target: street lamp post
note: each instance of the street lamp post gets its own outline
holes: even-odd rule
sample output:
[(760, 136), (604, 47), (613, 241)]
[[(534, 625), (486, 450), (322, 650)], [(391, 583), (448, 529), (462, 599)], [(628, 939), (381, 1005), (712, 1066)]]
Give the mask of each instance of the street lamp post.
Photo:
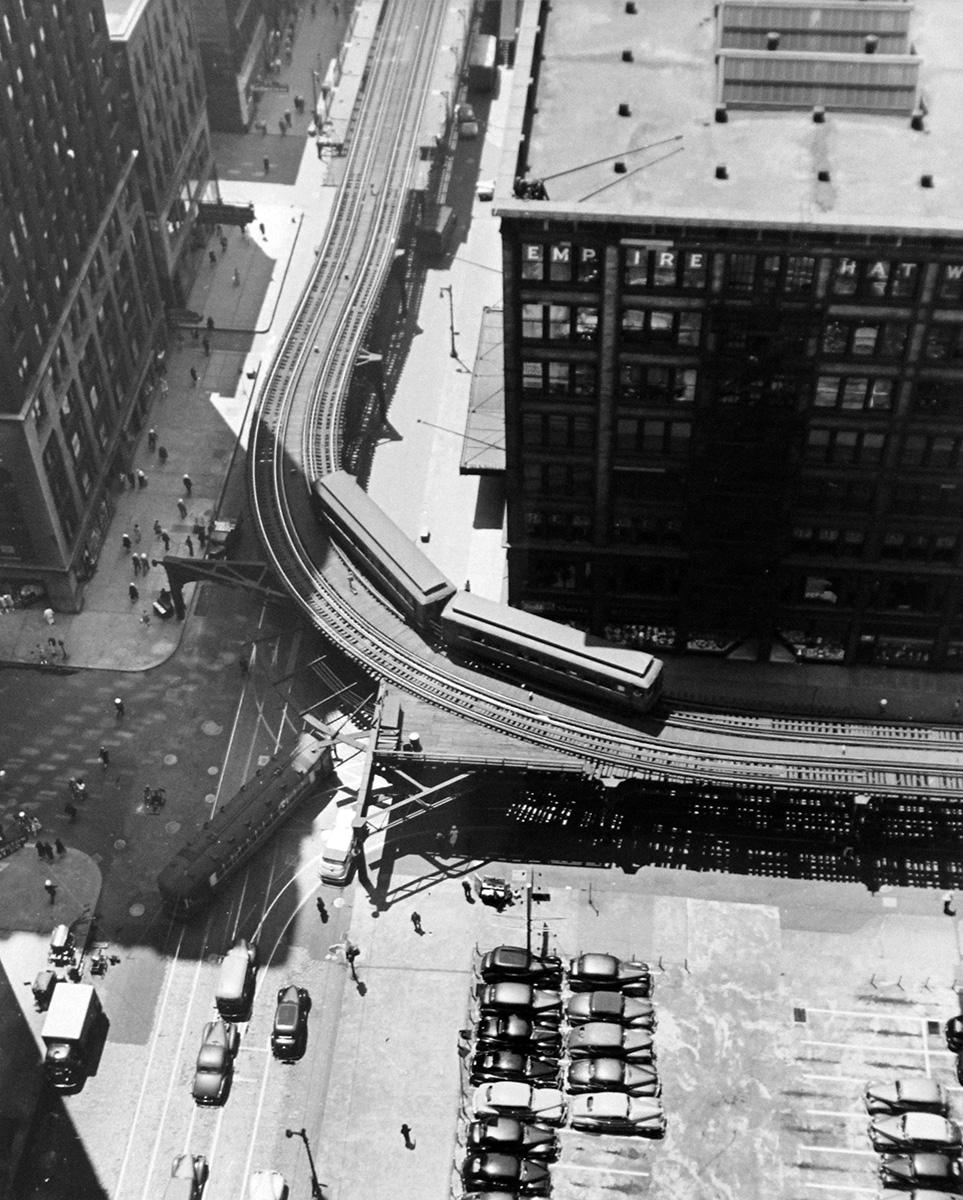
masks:
[(313, 101), (313, 119), (317, 119), (318, 99), (318, 90), (319, 72), (316, 70), (311, 70)]
[(311, 1175), (311, 1193), (313, 1200), (324, 1200), (321, 1184), (318, 1180), (312, 1153), (304, 1127), (299, 1130), (285, 1129), (286, 1138), (299, 1137), (303, 1142), (307, 1153)]

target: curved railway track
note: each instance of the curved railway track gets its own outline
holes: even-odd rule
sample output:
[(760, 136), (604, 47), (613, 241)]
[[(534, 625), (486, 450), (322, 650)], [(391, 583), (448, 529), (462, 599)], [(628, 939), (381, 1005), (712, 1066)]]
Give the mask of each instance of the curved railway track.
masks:
[[(435, 0), (386, 0), (352, 125), (344, 173), (325, 240), (261, 388), (248, 460), (251, 504), (264, 548), (275, 570), (310, 620), (334, 643), (378, 677), (432, 705), (529, 744), (549, 748), (583, 762), (587, 773), (654, 776), (669, 779), (712, 778), (728, 785), (766, 783), (789, 788), (899, 794), (918, 793), (935, 798), (963, 799), (962, 731), (681, 711), (632, 724), (596, 718), (563, 704), (542, 704), (518, 687), (455, 663), (419, 640), (392, 609), (366, 591), (347, 587), (348, 569), (321, 532), (310, 505), (310, 484), (317, 476), (342, 466), (342, 433), (351, 374), (393, 259), (419, 154), (420, 131), (447, 9)], [(905, 763), (911, 746), (915, 761)], [(785, 753), (787, 741), (798, 751)]]

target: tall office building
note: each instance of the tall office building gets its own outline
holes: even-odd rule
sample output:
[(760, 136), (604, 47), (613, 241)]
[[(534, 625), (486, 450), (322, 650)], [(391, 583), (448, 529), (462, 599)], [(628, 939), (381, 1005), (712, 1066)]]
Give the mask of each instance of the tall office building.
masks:
[(509, 597), (512, 602), (638, 646), (831, 662), (963, 666), (963, 169), (959, 149), (963, 127), (963, 8), (953, 0), (718, 0), (530, 2), (520, 21), (507, 167), (496, 207), (503, 234)]
[(136, 175), (148, 219), (156, 264), (167, 304), (174, 308), (183, 308), (202, 258), (208, 230), (197, 229), (199, 204), (219, 200), (210, 141), (200, 52), (191, 5), (185, 0), (104, 0), (119, 89), (121, 125), (127, 146), (138, 149)]
[(135, 178), (135, 154), (124, 148), (112, 56), (102, 0), (47, 0), (43, 5), (11, 0), (0, 14), (0, 314), (0, 591), (24, 603), (35, 597), (61, 610), (75, 610), (82, 602), (82, 579), (93, 570), (112, 509), (111, 488), (128, 464), (134, 435), (149, 400), (157, 350), (163, 345), (163, 314), (144, 212)]

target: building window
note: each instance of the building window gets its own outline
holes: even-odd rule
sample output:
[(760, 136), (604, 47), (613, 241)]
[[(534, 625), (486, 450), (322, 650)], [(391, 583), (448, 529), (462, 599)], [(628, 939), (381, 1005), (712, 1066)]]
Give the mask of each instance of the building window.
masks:
[(963, 325), (955, 324), (938, 324), (930, 327), (927, 333), (924, 348), (924, 356), (933, 361), (956, 360), (963, 359)]
[(822, 353), (836, 357), (871, 357), (888, 359), (897, 358), (903, 354), (906, 344), (908, 328), (904, 322), (868, 322), (864, 320), (849, 321), (838, 319), (830, 322), (824, 327), (821, 343)]
[(647, 454), (681, 456), (688, 452), (691, 436), (691, 423), (687, 421), (673, 421), (624, 417), (618, 419), (616, 427), (616, 452), (622, 454)]
[(528, 360), (522, 363), (522, 384), (525, 398), (548, 400), (566, 399), (581, 400), (587, 402), (593, 400), (596, 392), (596, 369), (594, 363), (555, 361), (551, 360), (541, 361)]
[(594, 474), (590, 466), (562, 461), (547, 462), (527, 461), (523, 468), (524, 490), (528, 496), (547, 496), (591, 498), (594, 487)]
[(522, 307), (522, 339), (527, 340), (545, 340), (588, 341), (594, 339), (597, 331), (598, 311), (595, 306), (525, 303)]
[(814, 427), (808, 432), (807, 439), (806, 456), (810, 461), (841, 465), (877, 465), (882, 457), (885, 444), (885, 435), (880, 433)]
[(706, 287), (708, 275), (708, 255), (702, 251), (686, 251), (664, 246), (654, 247), (633, 245), (624, 247), (622, 275), (624, 288), (690, 290), (702, 290)]
[(702, 315), (697, 311), (646, 309), (626, 306), (622, 311), (621, 324), (622, 335), (626, 342), (639, 345), (668, 347), (675, 346), (697, 346), (700, 338)]
[(862, 376), (830, 375), (818, 375), (813, 403), (816, 408), (868, 411), (888, 411), (892, 408), (893, 380), (888, 378), (875, 378)]
[(675, 404), (690, 404), (694, 402), (697, 379), (697, 370), (688, 368), (682, 369), (661, 365), (623, 363), (620, 370), (620, 382), (619, 399), (622, 404), (640, 404), (653, 407), (660, 407)]
[(914, 411), (921, 415), (957, 419), (963, 412), (963, 378), (924, 378), (917, 381), (914, 391)]
[(595, 247), (579, 245), (568, 242), (552, 243), (522, 243), (520, 250), (521, 257), (520, 270), (521, 278), (528, 282), (578, 283), (584, 284), (597, 282), (600, 276), (599, 252)]
[(831, 279), (831, 292), (837, 296), (847, 296), (873, 300), (879, 299), (904, 300), (915, 296), (919, 279), (919, 263), (885, 260), (859, 260), (851, 258), (841, 258), (834, 261)]
[(940, 300), (958, 303), (963, 299), (963, 264), (946, 264), (941, 268), (936, 297)]

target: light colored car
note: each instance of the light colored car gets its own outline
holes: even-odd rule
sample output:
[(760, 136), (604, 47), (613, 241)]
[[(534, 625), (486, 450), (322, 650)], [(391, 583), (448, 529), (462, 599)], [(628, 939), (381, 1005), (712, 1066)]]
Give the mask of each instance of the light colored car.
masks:
[(607, 1021), (634, 1028), (654, 1028), (656, 1023), (654, 1006), (651, 1000), (626, 996), (616, 991), (592, 991), (574, 995), (567, 1001), (566, 1014), (570, 1024), (577, 1025), (597, 1021)]
[(490, 1013), (513, 1012), (525, 1014), (537, 1013), (541, 1022), (551, 1018), (559, 1019), (561, 1011), (561, 994), (557, 991), (532, 987), (527, 983), (515, 981), (504, 981), (483, 986), (479, 993), (479, 1002), (481, 1011), (486, 1014)]
[(568, 983), (573, 991), (614, 990), (629, 995), (648, 997), (653, 987), (649, 963), (633, 960), (621, 960), (612, 955), (599, 953), (585, 953), (570, 961)]
[(961, 1152), (961, 1130), (955, 1123), (937, 1114), (924, 1112), (908, 1112), (901, 1115), (878, 1118), (870, 1123), (868, 1135), (875, 1151), (895, 1151), (931, 1150), (957, 1157)]
[(573, 1059), (592, 1057), (621, 1058), (633, 1062), (651, 1062), (655, 1058), (654, 1039), (651, 1030), (624, 1028), (620, 1025), (608, 1022), (590, 1022), (574, 1028), (569, 1032), (568, 1051)]
[(197, 1058), (192, 1093), (195, 1102), (200, 1105), (219, 1105), (226, 1099), (233, 1072), (233, 1060), (238, 1046), (238, 1032), (233, 1022), (219, 1020), (206, 1023), (203, 1031), (202, 1042)]
[(284, 1177), (278, 1170), (261, 1169), (253, 1172), (249, 1179), (248, 1186), (247, 1200), (288, 1200), (288, 1186)]
[(661, 1094), (661, 1087), (656, 1070), (652, 1065), (637, 1065), (613, 1058), (587, 1058), (571, 1062), (567, 1078), (567, 1091), (573, 1094), (588, 1092), (618, 1091), (637, 1096), (655, 1097)]
[(164, 1192), (164, 1200), (199, 1200), (208, 1174), (208, 1166), (205, 1156), (184, 1153), (176, 1156), (173, 1160), (170, 1179)]
[(456, 106), (455, 115), (459, 137), (468, 140), (477, 139), (480, 129), (478, 120), (473, 108), (470, 104), (464, 103)]
[(577, 1095), (571, 1098), (570, 1115), (572, 1127), (580, 1130), (658, 1136), (663, 1136), (666, 1126), (666, 1118), (659, 1099), (631, 1096), (623, 1092), (595, 1092)]
[(895, 1114), (911, 1111), (921, 1111), (945, 1115), (948, 1110), (948, 1101), (945, 1089), (934, 1080), (921, 1076), (902, 1080), (870, 1083), (865, 1088), (864, 1101), (869, 1114)]
[(490, 1115), (511, 1116), (524, 1120), (534, 1119), (544, 1124), (561, 1124), (565, 1114), (565, 1096), (558, 1088), (539, 1088), (519, 1081), (500, 1081), (477, 1086), (472, 1095), (471, 1109), (474, 1117), (478, 1118)]

